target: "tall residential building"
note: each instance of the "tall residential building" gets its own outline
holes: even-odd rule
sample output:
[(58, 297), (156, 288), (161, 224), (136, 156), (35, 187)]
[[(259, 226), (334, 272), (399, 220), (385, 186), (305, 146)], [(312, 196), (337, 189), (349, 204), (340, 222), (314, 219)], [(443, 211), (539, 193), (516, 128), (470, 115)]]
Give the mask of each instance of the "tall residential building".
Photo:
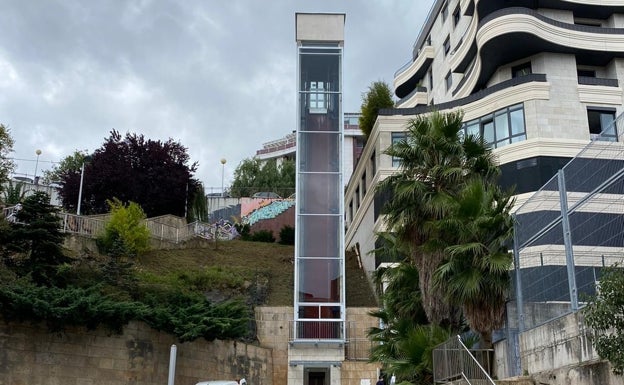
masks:
[(622, 85), (624, 78), (624, 1), (609, 2), (556, 0), (552, 1), (436, 0), (414, 44), (411, 61), (396, 72), (394, 82), (395, 93), (400, 99), (395, 108), (381, 111), (347, 189), (345, 197), (346, 219), (346, 247), (359, 247), (367, 271), (373, 271), (383, 261), (383, 257), (370, 252), (375, 249), (375, 233), (385, 228), (380, 212), (384, 197), (374, 197), (374, 185), (397, 170), (398, 162), (383, 154), (390, 144), (404, 137), (405, 127), (410, 118), (436, 109), (442, 112), (460, 109), (464, 111), (465, 132), (481, 134), (493, 148), (502, 170), (501, 185), (507, 187), (514, 186), (519, 204), (545, 183), (585, 145), (603, 131), (603, 139), (617, 141), (618, 132), (610, 124), (624, 111)]

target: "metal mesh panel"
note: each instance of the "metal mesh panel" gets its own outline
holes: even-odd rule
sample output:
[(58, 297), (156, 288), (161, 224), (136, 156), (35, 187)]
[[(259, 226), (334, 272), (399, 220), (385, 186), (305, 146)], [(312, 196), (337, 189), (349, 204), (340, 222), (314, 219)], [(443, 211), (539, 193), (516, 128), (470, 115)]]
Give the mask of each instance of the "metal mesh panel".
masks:
[(554, 177), (515, 211), (515, 264), (514, 285), (516, 291), (508, 309), (508, 325), (524, 330), (537, 326), (549, 320), (565, 315), (583, 305), (586, 296), (595, 294), (596, 287), (602, 268), (621, 261), (624, 256), (624, 143), (624, 119), (621, 115), (613, 124), (618, 136), (618, 142), (604, 141), (599, 137), (591, 142)]

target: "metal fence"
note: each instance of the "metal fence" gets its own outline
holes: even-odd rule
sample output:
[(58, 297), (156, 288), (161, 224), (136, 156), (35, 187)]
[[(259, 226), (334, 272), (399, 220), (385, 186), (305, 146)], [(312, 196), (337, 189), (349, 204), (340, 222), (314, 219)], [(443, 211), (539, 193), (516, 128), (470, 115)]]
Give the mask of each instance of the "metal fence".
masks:
[[(194, 237), (199, 237), (211, 240), (230, 240), (237, 237), (238, 233), (233, 225), (226, 221), (222, 220), (211, 224), (198, 221), (188, 224), (177, 226), (154, 220), (146, 220), (145, 223), (150, 232), (151, 237), (155, 239), (176, 243), (184, 242)], [(104, 233), (105, 226), (108, 220), (108, 216), (82, 216), (66, 213), (59, 213), (58, 215), (61, 222), (60, 227), (62, 232), (76, 234), (93, 238), (97, 237)], [(16, 222), (17, 206), (13, 206), (2, 209), (2, 215), (8, 222)]]
[[(509, 322), (511, 327), (522, 331), (539, 325), (579, 309), (589, 295), (594, 295), (603, 268), (622, 261), (624, 254), (624, 143), (624, 118), (621, 114), (607, 131), (607, 135), (591, 142), (547, 183), (515, 211), (514, 267), (515, 295), (510, 307)], [(618, 141), (610, 141), (615, 139), (614, 131), (619, 137)]]
[(433, 353), (433, 374), (435, 383), (472, 384), (496, 385), (489, 374), (492, 369), (492, 363), (493, 351), (489, 349), (468, 349), (462, 341), (459, 335), (448, 340), (434, 348)]

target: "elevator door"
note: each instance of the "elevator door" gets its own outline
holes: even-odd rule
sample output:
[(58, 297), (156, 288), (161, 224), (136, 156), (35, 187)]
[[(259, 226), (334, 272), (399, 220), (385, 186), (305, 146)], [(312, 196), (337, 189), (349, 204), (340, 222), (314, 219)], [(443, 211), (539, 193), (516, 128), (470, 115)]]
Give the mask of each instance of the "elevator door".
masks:
[(328, 375), (327, 371), (320, 369), (321, 370), (316, 369), (312, 369), (307, 372), (306, 380), (306, 385), (328, 385), (329, 383)]

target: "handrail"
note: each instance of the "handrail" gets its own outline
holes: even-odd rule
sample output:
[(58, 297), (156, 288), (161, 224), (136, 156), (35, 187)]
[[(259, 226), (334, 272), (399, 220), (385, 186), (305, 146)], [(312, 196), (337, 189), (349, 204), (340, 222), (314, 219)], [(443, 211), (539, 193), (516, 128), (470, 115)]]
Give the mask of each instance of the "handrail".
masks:
[(492, 379), (479, 361), (475, 358), (475, 354), (479, 353), (483, 355), (481, 359), (486, 361), (488, 367), (492, 364), (489, 362), (492, 350), (490, 349), (475, 349), (469, 350), (462, 341), (460, 336), (458, 335), (435, 347), (433, 353), (433, 374), (435, 383), (448, 383), (463, 378), (470, 384), (473, 381), (495, 385)]

